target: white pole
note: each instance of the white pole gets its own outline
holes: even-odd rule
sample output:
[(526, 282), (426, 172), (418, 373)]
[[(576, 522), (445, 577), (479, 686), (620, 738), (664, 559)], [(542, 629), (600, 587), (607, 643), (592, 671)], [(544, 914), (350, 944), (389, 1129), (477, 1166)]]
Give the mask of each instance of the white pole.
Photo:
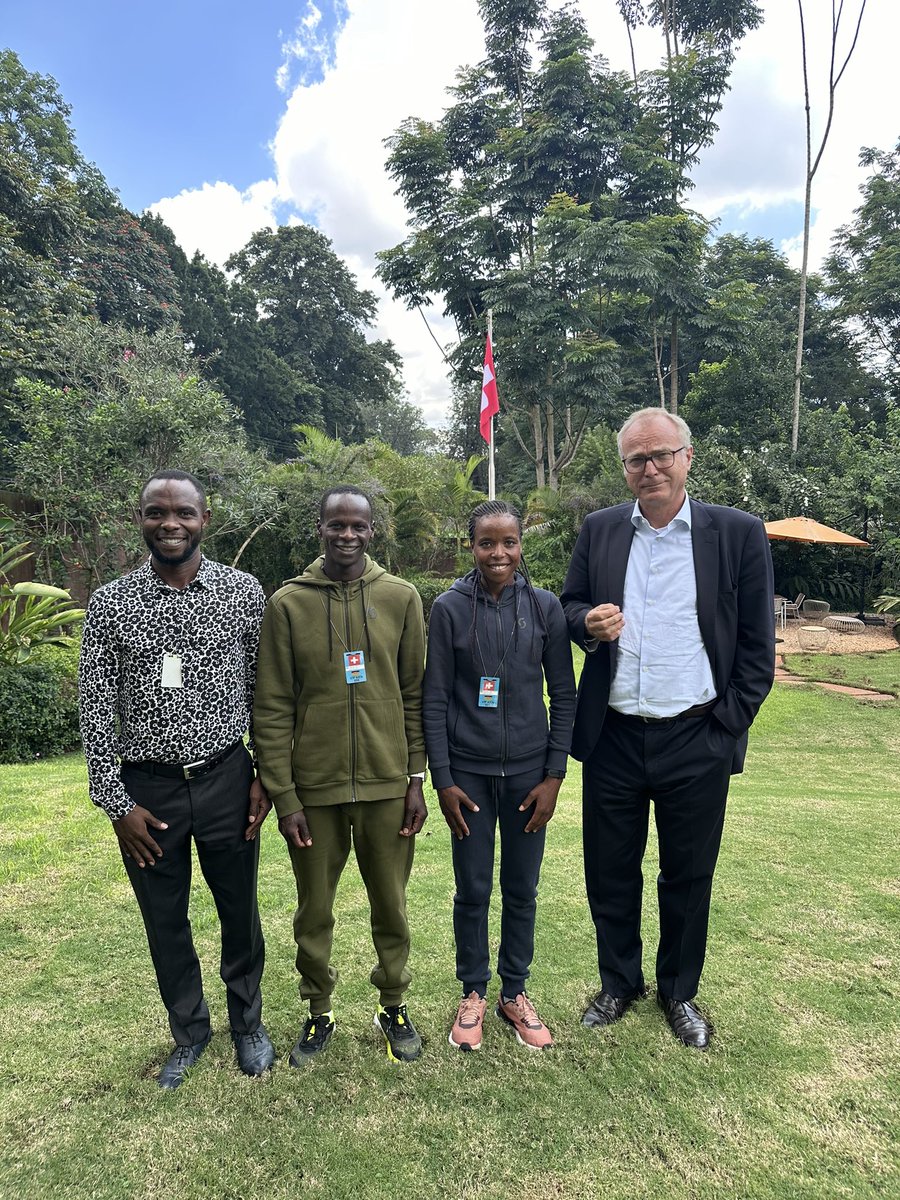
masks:
[[(494, 415), (492, 414), (490, 420), (489, 457), (488, 479), (489, 499), (491, 500), (495, 499), (496, 493), (495, 467), (494, 450)], [(493, 352), (492, 321), (492, 309), (488, 309), (487, 316), (487, 332)]]

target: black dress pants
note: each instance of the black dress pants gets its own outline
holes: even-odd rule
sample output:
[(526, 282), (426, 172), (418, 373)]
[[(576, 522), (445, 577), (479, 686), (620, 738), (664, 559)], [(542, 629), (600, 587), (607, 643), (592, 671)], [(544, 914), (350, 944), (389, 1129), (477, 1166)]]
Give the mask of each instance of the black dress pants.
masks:
[(641, 867), (648, 833), (649, 805), (653, 800), (659, 847), (658, 893), (660, 936), (656, 965), (657, 988), (666, 996), (689, 1001), (697, 992), (706, 949), (712, 880), (720, 846), (735, 738), (711, 715), (648, 723), (608, 711), (597, 746), (583, 768), (583, 829), (586, 890), (597, 937), (599, 969), (603, 988), (616, 997), (629, 997), (643, 989), (641, 919), (643, 878)]
[(164, 853), (154, 866), (138, 867), (130, 858), (122, 856), (142, 914), (162, 1000), (166, 1008), (176, 1045), (192, 1045), (204, 1039), (211, 1024), (188, 913), (192, 869), (191, 840), (196, 843), (199, 864), (214, 900), (221, 924), (221, 977), (226, 986), (228, 1015), (234, 1033), (254, 1032), (261, 1020), (260, 984), (264, 963), (264, 945), (257, 905), (259, 838), (244, 841), (253, 771), (248, 752), (241, 745), (207, 775), (188, 781), (155, 775), (134, 766), (122, 766), (122, 780), (131, 799), (168, 825), (167, 830), (150, 830)]

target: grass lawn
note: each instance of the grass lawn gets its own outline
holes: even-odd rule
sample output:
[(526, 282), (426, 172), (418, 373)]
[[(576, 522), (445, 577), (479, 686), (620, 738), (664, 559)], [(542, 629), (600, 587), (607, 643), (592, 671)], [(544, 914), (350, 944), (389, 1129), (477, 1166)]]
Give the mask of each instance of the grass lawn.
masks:
[(785, 657), (785, 667), (798, 676), (814, 681), (831, 682), (881, 691), (900, 697), (900, 649), (859, 654), (790, 654)]
[[(297, 1072), (286, 1057), (303, 1017), (297, 998), (291, 935), (293, 880), (274, 821), (264, 829), (261, 900), (268, 945), (264, 1014), (281, 1057), (273, 1073), (258, 1082), (241, 1077), (234, 1064), (217, 965), (217, 924), (208, 893), (198, 884), (192, 912), (215, 1027), (214, 1039), (190, 1080), (176, 1093), (160, 1093), (152, 1077), (169, 1051), (168, 1029), (157, 996), (141, 925), (106, 818), (87, 803), (83, 761), (75, 755), (27, 767), (0, 767), (0, 1197), (7, 1198), (266, 1198), (477, 1200), (662, 1200), (892, 1198), (900, 1194), (900, 947), (900, 720), (897, 712), (811, 689), (782, 688), (768, 700), (753, 731), (747, 774), (735, 780), (714, 897), (710, 952), (701, 993), (718, 1031), (707, 1055), (679, 1047), (653, 1001), (642, 1002), (615, 1028), (599, 1033), (579, 1027), (581, 1009), (596, 986), (595, 953), (581, 880), (578, 773), (571, 773), (548, 838), (531, 990), (557, 1039), (552, 1052), (525, 1051), (489, 1016), (482, 1053), (462, 1055), (446, 1043), (457, 998), (450, 922), (452, 886), (448, 837), (436, 806), (419, 844), (410, 888), (414, 981), (409, 1004), (427, 1044), (421, 1062), (405, 1068), (389, 1064), (372, 1027), (371, 953), (365, 899), (355, 870), (348, 868), (338, 898), (336, 1036), (324, 1058)], [(648, 851), (645, 968), (652, 979), (655, 915), (652, 846)]]

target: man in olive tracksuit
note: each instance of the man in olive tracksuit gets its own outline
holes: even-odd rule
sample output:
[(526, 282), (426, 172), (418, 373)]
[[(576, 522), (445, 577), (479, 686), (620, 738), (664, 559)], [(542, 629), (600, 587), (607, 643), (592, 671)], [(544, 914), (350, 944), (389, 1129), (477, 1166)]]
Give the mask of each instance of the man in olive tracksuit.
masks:
[(402, 1000), (409, 983), (406, 888), (414, 852), (414, 838), (427, 817), (422, 788), (425, 754), (421, 715), (424, 653), (424, 625), (421, 601), (413, 586), (383, 570), (365, 554), (374, 532), (371, 503), (359, 489), (341, 485), (323, 495), (317, 527), (325, 553), (275, 594), (266, 608), (260, 643), (254, 723), (261, 778), (276, 809), (295, 872), (299, 900), (294, 922), (301, 996), (309, 1002), (310, 1014), (290, 1057), (293, 1067), (309, 1061), (326, 1047), (336, 1026), (330, 1000), (338, 972), (331, 963), (334, 894), (352, 844), (370, 901), (372, 936), (378, 960), (370, 979), (381, 995), (374, 1022), (384, 1035), (389, 1057), (400, 1062), (417, 1059), (422, 1045)]

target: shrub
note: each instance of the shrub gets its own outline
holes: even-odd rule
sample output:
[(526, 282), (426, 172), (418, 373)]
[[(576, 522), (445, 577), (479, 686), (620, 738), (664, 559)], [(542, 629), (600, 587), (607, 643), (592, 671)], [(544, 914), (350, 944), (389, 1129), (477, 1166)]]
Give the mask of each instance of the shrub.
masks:
[(403, 578), (417, 589), (422, 600), (426, 623), (429, 617), (431, 608), (435, 599), (452, 585), (454, 578), (442, 577), (405, 572)]
[(26, 662), (15, 664), (0, 663), (0, 762), (23, 762), (72, 750), (79, 743), (77, 682), (78, 646), (45, 645), (35, 649)]

